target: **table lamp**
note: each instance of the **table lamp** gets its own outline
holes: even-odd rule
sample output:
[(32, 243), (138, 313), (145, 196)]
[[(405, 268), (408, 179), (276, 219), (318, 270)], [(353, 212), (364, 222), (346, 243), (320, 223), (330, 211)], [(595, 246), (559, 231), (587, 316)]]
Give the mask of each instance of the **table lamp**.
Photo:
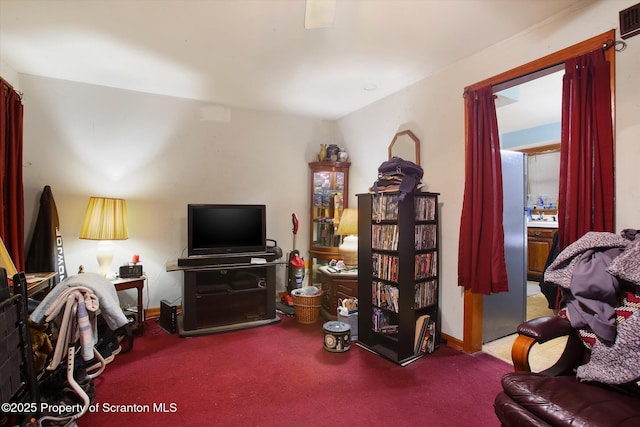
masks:
[(106, 277), (114, 276), (111, 268), (114, 252), (113, 240), (124, 240), (128, 238), (128, 233), (126, 217), (126, 204), (125, 200), (121, 199), (98, 197), (91, 197), (88, 204), (82, 228), (80, 235), (80, 239), (98, 240), (97, 258), (99, 266), (98, 273)]
[(338, 249), (346, 266), (351, 267), (357, 267), (358, 261), (358, 211), (354, 208), (346, 208), (343, 211), (336, 234), (340, 235), (344, 235), (343, 242)]

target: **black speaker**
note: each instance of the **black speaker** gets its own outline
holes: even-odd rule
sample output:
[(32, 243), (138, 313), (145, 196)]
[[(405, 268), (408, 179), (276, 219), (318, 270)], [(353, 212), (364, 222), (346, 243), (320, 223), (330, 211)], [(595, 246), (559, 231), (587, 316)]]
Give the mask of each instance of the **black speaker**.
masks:
[(278, 245), (277, 247), (277, 241), (276, 241), (272, 239), (266, 239), (268, 243), (266, 248), (268, 252), (272, 253), (274, 254), (276, 259), (280, 259), (283, 255), (282, 250)]
[(172, 334), (176, 332), (176, 323), (177, 321), (176, 306), (165, 300), (160, 301), (160, 327), (168, 333)]
[(131, 265), (120, 266), (119, 271), (119, 276), (122, 278), (137, 278), (143, 276), (143, 269), (141, 264), (137, 264)]

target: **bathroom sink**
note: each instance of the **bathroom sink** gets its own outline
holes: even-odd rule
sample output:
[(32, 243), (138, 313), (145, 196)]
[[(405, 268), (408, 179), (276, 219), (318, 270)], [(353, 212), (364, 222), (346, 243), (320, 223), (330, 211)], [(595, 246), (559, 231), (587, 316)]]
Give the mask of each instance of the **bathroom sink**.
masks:
[(527, 227), (549, 228), (558, 228), (558, 223), (557, 221), (545, 220), (528, 220), (527, 223)]

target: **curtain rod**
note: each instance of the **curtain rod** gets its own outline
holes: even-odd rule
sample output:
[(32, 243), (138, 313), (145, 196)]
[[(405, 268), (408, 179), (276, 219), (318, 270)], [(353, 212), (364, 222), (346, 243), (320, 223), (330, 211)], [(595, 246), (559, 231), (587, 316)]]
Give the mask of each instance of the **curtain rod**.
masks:
[[(607, 39), (605, 43), (602, 44), (602, 50), (606, 51), (613, 47), (616, 52), (620, 52), (626, 49), (627, 43), (621, 40)], [(531, 74), (540, 73), (544, 73), (548, 71), (553, 69), (559, 65), (561, 65), (565, 62), (563, 61), (559, 64), (553, 65), (549, 67), (541, 69), (537, 72), (525, 74), (518, 78), (528, 78)], [(494, 84), (494, 91), (500, 91), (499, 86), (505, 83), (512, 83), (512, 80), (507, 80), (500, 83)], [(468, 86), (463, 92), (463, 98), (465, 98), (470, 90)], [(515, 86), (516, 84), (512, 84)]]
[(10, 83), (0, 76), (0, 80), (4, 86), (5, 85), (8, 89), (14, 89), (12, 85)]
[(12, 90), (16, 92), (18, 95), (21, 100), (23, 96), (23, 93), (19, 91), (15, 90), (15, 88), (6, 80), (2, 77), (0, 75), (0, 83), (1, 81), (3, 87), (2, 89), (6, 91)]
[(627, 45), (626, 41), (609, 39), (609, 41), (608, 39), (604, 45), (603, 43), (602, 49), (605, 51), (613, 47), (614, 48), (616, 52), (620, 52), (626, 49)]

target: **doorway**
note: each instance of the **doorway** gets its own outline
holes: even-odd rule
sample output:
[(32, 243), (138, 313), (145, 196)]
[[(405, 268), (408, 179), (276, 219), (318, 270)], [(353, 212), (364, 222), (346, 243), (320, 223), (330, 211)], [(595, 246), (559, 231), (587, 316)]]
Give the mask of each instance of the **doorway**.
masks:
[[(505, 250), (509, 280), (509, 292), (484, 297), (483, 345), (513, 333), (520, 323), (540, 315), (552, 315), (553, 311), (547, 307), (555, 302), (555, 297), (548, 301), (540, 287), (542, 276), (558, 225), (558, 212), (561, 126), (562, 114), (562, 90), (564, 66), (560, 65), (546, 70), (549, 74), (541, 74), (535, 79), (506, 88), (496, 93), (496, 110), (502, 155), (503, 173)], [(514, 153), (522, 153), (525, 165), (514, 165)]]
[[(490, 85), (494, 87), (494, 93), (521, 83), (533, 80), (542, 74), (547, 74), (550, 68), (563, 65), (566, 60), (587, 53), (596, 49), (601, 49), (610, 41), (615, 39), (615, 29), (607, 32), (532, 62), (495, 76), (465, 88), (465, 90), (472, 90)], [(475, 294), (467, 290), (464, 294), (464, 323), (463, 350), (468, 353), (476, 352), (482, 350), (483, 324), (483, 294)], [(615, 50), (607, 49), (604, 56), (611, 66), (611, 89), (612, 99), (615, 99)]]

